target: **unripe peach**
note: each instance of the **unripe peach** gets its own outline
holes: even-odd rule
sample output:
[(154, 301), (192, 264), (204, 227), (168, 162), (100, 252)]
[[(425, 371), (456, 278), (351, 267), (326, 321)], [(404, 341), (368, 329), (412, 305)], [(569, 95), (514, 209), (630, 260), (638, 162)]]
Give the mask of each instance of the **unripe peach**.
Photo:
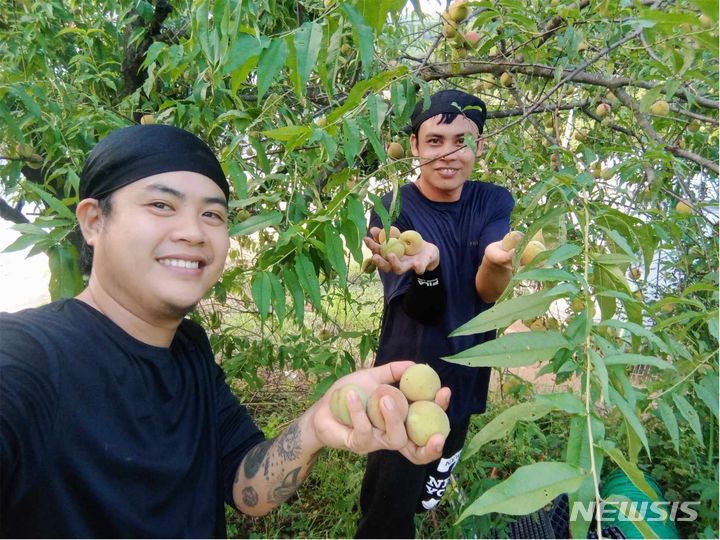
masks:
[(405, 255), (412, 256), (417, 254), (422, 250), (424, 243), (422, 236), (416, 231), (412, 230), (408, 230), (400, 233), (399, 240), (403, 243), (405, 250)]
[(358, 398), (362, 403), (364, 409), (367, 403), (367, 397), (364, 391), (358, 385), (352, 384), (347, 384), (335, 390), (334, 390), (330, 397), (330, 410), (336, 419), (346, 425), (352, 426), (352, 421), (348, 405), (348, 396), (351, 391), (355, 392)]
[(507, 87), (509, 87), (513, 85), (513, 77), (511, 73), (507, 72), (503, 72), (500, 78), (500, 82), (502, 86)]
[(693, 210), (692, 209), (687, 203), (683, 201), (679, 201), (675, 207), (675, 211), (680, 214), (685, 215), (692, 214)]
[(522, 232), (516, 231), (511, 231), (506, 234), (502, 240), (501, 246), (505, 251), (509, 251), (516, 248), (524, 236)]
[(386, 242), (380, 245), (380, 253), (383, 258), (388, 259), (390, 253), (394, 254), (398, 257), (402, 257), (405, 253), (405, 248), (403, 244), (399, 239), (395, 238), (391, 238)]
[(410, 405), (407, 419), (405, 423), (408, 436), (412, 442), (419, 446), (423, 446), (427, 443), (431, 436), (437, 433), (447, 436), (450, 431), (450, 425), (449, 420), (446, 414), (439, 405), (431, 401), (416, 401)]
[(668, 102), (664, 100), (658, 100), (653, 103), (650, 108), (650, 112), (655, 115), (660, 116), (665, 116), (669, 113), (670, 109)]
[(392, 142), (388, 147), (387, 153), (390, 158), (395, 160), (402, 159), (405, 155), (405, 151), (402, 145), (396, 142)]
[(605, 103), (600, 103), (597, 107), (595, 113), (596, 111), (596, 115), (602, 118), (606, 116), (610, 113), (612, 108), (609, 104)]
[(401, 378), (400, 385), (400, 389), (409, 401), (434, 400), (436, 393), (441, 389), (441, 382), (439, 377), (433, 368), (426, 364), (416, 364), (406, 370)]
[(385, 396), (389, 396), (394, 401), (395, 409), (404, 420), (406, 419), (408, 412), (409, 405), (407, 400), (403, 393), (397, 388), (390, 385), (384, 384), (377, 387), (375, 391), (368, 400), (367, 407), (367, 414), (373, 426), (385, 432), (385, 420), (380, 408), (380, 400)]
[(521, 265), (526, 265), (532, 261), (540, 253), (546, 250), (544, 244), (538, 241), (530, 241), (525, 248), (522, 254), (520, 262)]
[(140, 122), (142, 125), (146, 125), (155, 124), (155, 117), (151, 114), (145, 114), (141, 116)]
[[(399, 238), (401, 234), (400, 230), (396, 226), (391, 226), (389, 230), (389, 234), (390, 238)], [(378, 234), (378, 243), (382, 244), (386, 242), (387, 239), (385, 230), (383, 227)]]

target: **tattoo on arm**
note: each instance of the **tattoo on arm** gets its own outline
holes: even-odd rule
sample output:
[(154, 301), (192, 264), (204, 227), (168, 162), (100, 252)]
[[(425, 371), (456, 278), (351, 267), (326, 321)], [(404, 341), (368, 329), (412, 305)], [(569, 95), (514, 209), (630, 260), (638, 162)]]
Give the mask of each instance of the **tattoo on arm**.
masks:
[(280, 485), (274, 488), (268, 495), (268, 502), (274, 504), (280, 504), (289, 498), (297, 489), (301, 481), (298, 478), (302, 467), (297, 467), (287, 474)]
[(293, 423), (278, 437), (277, 444), (277, 452), (282, 459), (286, 461), (290, 461), (299, 457), (301, 450), (301, 435), (299, 427), (297, 423)]
[[(259, 470), (270, 448), (273, 444), (274, 440), (266, 440), (252, 448), (244, 459), (244, 470), (245, 476), (249, 479), (253, 478)], [(239, 480), (238, 475), (236, 475), (236, 482)]]
[(249, 486), (242, 490), (242, 496), (243, 504), (249, 507), (253, 507), (257, 505), (259, 497), (256, 491), (253, 487)]

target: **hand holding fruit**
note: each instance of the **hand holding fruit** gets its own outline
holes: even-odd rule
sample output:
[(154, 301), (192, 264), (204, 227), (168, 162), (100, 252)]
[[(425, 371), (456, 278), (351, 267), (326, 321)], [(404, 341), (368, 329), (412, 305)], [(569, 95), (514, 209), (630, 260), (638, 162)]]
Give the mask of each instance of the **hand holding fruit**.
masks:
[[(338, 380), (318, 402), (308, 411), (313, 415), (312, 422), (317, 439), (324, 446), (345, 449), (362, 454), (381, 449), (398, 450), (409, 460), (417, 464), (428, 463), (440, 457), (447, 432), (441, 428), (428, 435), (421, 447), (409, 440), (408, 435), (412, 428), (406, 426), (408, 411), (407, 399), (398, 389), (389, 385), (399, 382), (409, 368), (420, 366), (408, 361), (397, 361), (375, 368), (357, 371)], [(434, 402), (429, 402), (442, 413), (449, 403), (450, 393), (449, 388), (440, 388), (438, 384), (434, 394)], [(420, 424), (427, 426), (428, 422), (424, 421)]]
[(401, 233), (395, 226), (390, 228), (390, 238), (386, 238), (385, 230), (373, 226), (369, 231), (370, 236), (365, 238), (365, 243), (373, 254), (372, 262), (379, 270), (387, 272), (391, 271), (400, 275), (412, 269), (419, 275), (426, 271), (435, 269), (439, 263), (439, 250), (435, 245), (422, 239), (421, 235), (415, 231), (408, 230)]

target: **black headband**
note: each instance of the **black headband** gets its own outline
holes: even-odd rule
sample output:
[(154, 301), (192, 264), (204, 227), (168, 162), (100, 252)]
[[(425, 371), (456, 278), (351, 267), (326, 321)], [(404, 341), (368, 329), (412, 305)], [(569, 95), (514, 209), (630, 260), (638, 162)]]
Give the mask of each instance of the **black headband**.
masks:
[(443, 114), (460, 114), (472, 121), (478, 126), (479, 132), (482, 135), (487, 114), (486, 105), (482, 100), (474, 96), (458, 90), (444, 90), (435, 94), (430, 97), (430, 107), (424, 111), (422, 99), (416, 106), (411, 118), (410, 131), (416, 133), (422, 123), (432, 117)]
[(79, 193), (80, 200), (87, 198), (98, 199), (135, 181), (160, 173), (178, 171), (190, 171), (204, 175), (218, 185), (229, 200), (229, 185), (218, 161), (211, 149), (196, 136), (182, 129), (166, 125), (154, 124), (152, 125), (134, 125), (111, 132), (96, 145), (89, 155), (80, 176)]

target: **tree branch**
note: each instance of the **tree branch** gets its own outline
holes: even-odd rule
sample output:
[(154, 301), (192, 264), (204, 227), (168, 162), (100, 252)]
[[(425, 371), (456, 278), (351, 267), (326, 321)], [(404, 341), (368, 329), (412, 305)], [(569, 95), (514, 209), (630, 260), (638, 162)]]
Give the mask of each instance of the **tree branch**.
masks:
[(167, 0), (157, 0), (152, 18), (147, 24), (143, 39), (137, 47), (133, 47), (129, 43), (130, 36), (139, 28), (145, 24), (144, 20), (138, 15), (135, 21), (129, 25), (126, 35), (125, 52), (121, 68), (124, 82), (126, 95), (132, 94), (136, 90), (141, 87), (147, 76), (146, 70), (142, 68), (146, 53), (156, 37), (160, 35), (162, 24), (173, 9)]
[(11, 222), (16, 224), (25, 223), (29, 223), (29, 221), (20, 211), (9, 204), (3, 199), (0, 198), (0, 218)]
[(640, 109), (639, 104), (621, 88), (616, 88), (614, 93), (618, 100), (632, 111), (637, 121), (639, 127), (645, 132), (649, 139), (662, 146), (675, 156), (694, 162), (702, 167), (712, 171), (716, 174), (720, 174), (720, 168), (718, 164), (697, 154), (682, 149), (673, 145), (668, 145), (666, 141), (655, 131), (650, 122), (647, 114), (643, 113)]

